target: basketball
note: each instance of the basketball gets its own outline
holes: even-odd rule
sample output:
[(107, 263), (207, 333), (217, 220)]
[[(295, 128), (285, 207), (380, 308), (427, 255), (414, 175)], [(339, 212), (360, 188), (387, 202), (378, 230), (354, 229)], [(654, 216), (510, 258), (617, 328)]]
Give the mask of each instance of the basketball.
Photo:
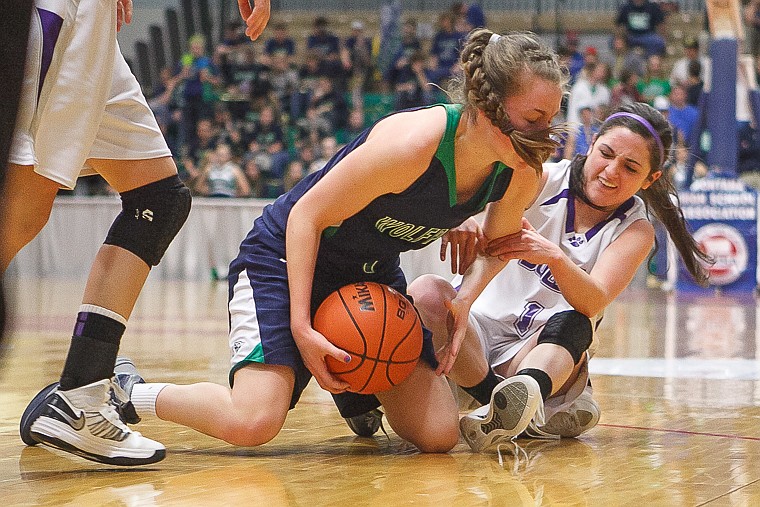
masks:
[(350, 384), (350, 391), (363, 394), (370, 394), (385, 391), (400, 383), (413, 371), (421, 355), (423, 334), (420, 319), (412, 305), (402, 294), (388, 286), (372, 282), (357, 282), (343, 287), (329, 295), (320, 305), (314, 317), (314, 329), (321, 333), (332, 343), (351, 355), (351, 362), (345, 363), (326, 356), (327, 369), (338, 378)]

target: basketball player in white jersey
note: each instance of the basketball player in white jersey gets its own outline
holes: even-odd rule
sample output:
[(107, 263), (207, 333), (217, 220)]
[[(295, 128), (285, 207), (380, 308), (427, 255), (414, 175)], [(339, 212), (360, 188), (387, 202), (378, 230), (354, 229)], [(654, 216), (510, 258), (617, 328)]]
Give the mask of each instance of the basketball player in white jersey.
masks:
[[(165, 456), (165, 447), (130, 430), (122, 421), (136, 422), (136, 416), (112, 380), (119, 343), (136, 300), (152, 266), (158, 263), (190, 211), (190, 193), (178, 177), (176, 166), (138, 84), (119, 51), (116, 34), (123, 24), (132, 21), (132, 0), (35, 0), (26, 58), (27, 63), (0, 215), (0, 272), (4, 272), (17, 252), (37, 235), (48, 220), (58, 188), (74, 188), (78, 175), (98, 173), (120, 194), (123, 205), (95, 259), (88, 281), (60, 382), (49, 385), (34, 398), (22, 416), (20, 431), (22, 439), (27, 445), (47, 444), (92, 460), (115, 465), (141, 465), (159, 461)], [(248, 26), (246, 33), (253, 39), (259, 35), (269, 17), (269, 0), (261, 0), (253, 11), (246, 0), (239, 0), (240, 11)]]
[[(449, 376), (484, 406), (459, 420), (461, 433), (473, 450), (478, 451), (519, 435), (556, 438), (577, 436), (597, 424), (600, 413), (588, 383), (588, 362), (594, 331), (606, 306), (628, 285), (654, 243), (654, 230), (647, 218), (647, 208), (665, 224), (691, 274), (702, 284), (707, 279), (701, 260), (707, 260), (688, 232), (676, 200), (672, 183), (661, 177), (673, 137), (665, 117), (646, 104), (634, 104), (622, 108), (607, 118), (587, 155), (545, 166), (539, 194), (524, 215), (522, 232), (488, 241), (483, 253), (510, 263), (492, 279), (477, 268), (478, 261), (452, 284), (435, 275), (424, 275), (411, 284), (409, 290), (425, 324), (434, 332), (434, 340), (442, 345), (452, 333), (464, 341)], [(489, 285), (470, 305), (464, 292), (485, 282)]]

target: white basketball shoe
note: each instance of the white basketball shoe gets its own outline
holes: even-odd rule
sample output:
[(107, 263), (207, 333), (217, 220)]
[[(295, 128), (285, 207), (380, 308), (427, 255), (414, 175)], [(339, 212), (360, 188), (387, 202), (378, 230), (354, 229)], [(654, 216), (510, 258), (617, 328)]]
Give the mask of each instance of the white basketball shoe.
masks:
[(539, 386), (536, 380), (526, 375), (518, 375), (505, 379), (496, 386), (491, 396), (492, 401), (460, 419), (460, 432), (473, 451), (477, 452), (510, 440), (521, 434), (528, 426), (533, 418), (537, 416), (539, 420), (543, 420), (543, 402)]
[(111, 401), (112, 382), (109, 378), (85, 386), (65, 391), (49, 386), (34, 398), (23, 414), (20, 427), (22, 438), (27, 444), (31, 441), (48, 445), (94, 461), (115, 465), (129, 466), (150, 464), (162, 460), (165, 456), (164, 446), (133, 431), (121, 421), (114, 405)]

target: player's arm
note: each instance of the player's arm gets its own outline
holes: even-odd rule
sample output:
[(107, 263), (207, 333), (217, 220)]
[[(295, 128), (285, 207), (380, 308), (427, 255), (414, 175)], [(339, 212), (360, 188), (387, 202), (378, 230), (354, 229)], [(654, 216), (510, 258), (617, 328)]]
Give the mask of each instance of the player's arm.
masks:
[[(436, 371), (439, 374), (447, 374), (453, 366), (466, 331), (470, 307), (494, 276), (509, 262), (493, 256), (478, 256), (465, 273), (457, 295), (449, 304), (449, 310), (453, 319), (453, 325), (448, 343), (436, 353), (439, 365)], [(515, 169), (509, 186), (502, 199), (488, 206), (483, 224), (483, 233), (488, 240), (515, 233), (521, 230), (523, 212), (536, 197), (540, 181), (534, 170), (525, 164)]]
[(604, 309), (632, 280), (638, 267), (648, 254), (654, 241), (654, 229), (648, 221), (642, 219), (633, 223), (614, 241), (604, 250), (590, 273), (586, 273), (565, 254), (560, 247), (542, 236), (527, 223), (521, 232), (489, 242), (486, 252), (506, 260), (513, 259), (523, 259), (534, 264), (547, 264), (563, 296), (574, 308), (588, 317), (592, 317)]
[(291, 302), (291, 329), (305, 363), (322, 387), (333, 392), (340, 392), (348, 386), (327, 373), (324, 358), (328, 354), (339, 360), (345, 360), (346, 354), (328, 341), (311, 327), (310, 312), (312, 284), (321, 234), (327, 227), (340, 224), (343, 220), (356, 214), (381, 194), (402, 192), (425, 171), (436, 149), (445, 125), (445, 112), (443, 108), (431, 109), (393, 115), (376, 125), (365, 143), (351, 152), (300, 198), (293, 208), (288, 219), (286, 238), (287, 263)]

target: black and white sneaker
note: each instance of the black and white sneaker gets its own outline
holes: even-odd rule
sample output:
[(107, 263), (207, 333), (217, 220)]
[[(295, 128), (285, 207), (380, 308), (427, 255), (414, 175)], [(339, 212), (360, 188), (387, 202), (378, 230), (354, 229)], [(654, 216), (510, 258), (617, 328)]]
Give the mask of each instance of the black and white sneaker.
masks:
[(34, 398), (23, 414), (20, 431), (22, 439), (51, 446), (97, 462), (115, 465), (130, 466), (152, 464), (165, 458), (165, 449), (163, 445), (129, 429), (120, 418), (111, 399), (113, 384), (109, 378), (85, 386), (65, 391), (48, 386)]
[(372, 437), (382, 426), (382, 422), (383, 412), (378, 409), (374, 409), (366, 413), (345, 419), (348, 425), (355, 434), (362, 437)]

